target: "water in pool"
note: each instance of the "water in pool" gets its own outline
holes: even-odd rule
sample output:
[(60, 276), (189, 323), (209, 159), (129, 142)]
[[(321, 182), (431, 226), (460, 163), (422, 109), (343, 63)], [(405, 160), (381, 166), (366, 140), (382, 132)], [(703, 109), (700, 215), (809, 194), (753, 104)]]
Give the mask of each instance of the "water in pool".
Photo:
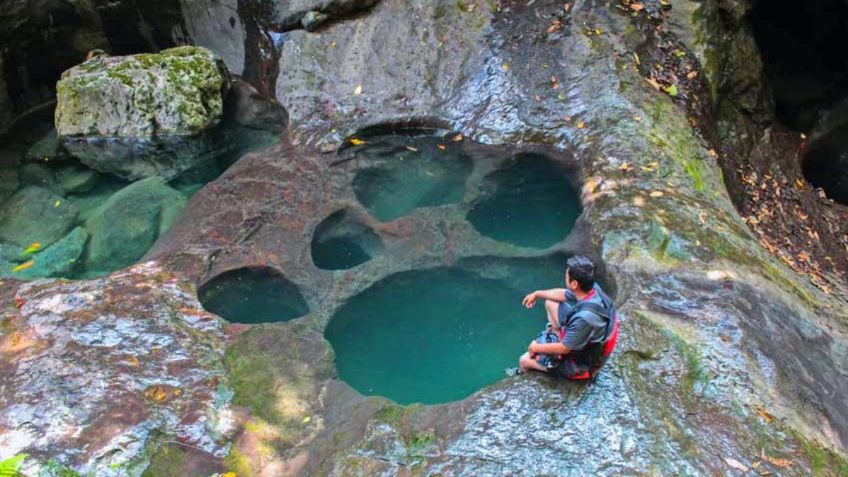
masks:
[(467, 218), (481, 234), (502, 241), (525, 247), (544, 248), (550, 247), (566, 237), (581, 212), (579, 199), (570, 185), (565, 171), (555, 162), (544, 156), (533, 154), (523, 154), (511, 159), (505, 166), (486, 176), (484, 193), (468, 214)]
[[(384, 396), (403, 404), (418, 402), (429, 404), (446, 402), (465, 398), (477, 390), (502, 378), (504, 368), (516, 366), (518, 357), (546, 323), (543, 305), (527, 311), (521, 304), (522, 297), (534, 288), (560, 286), (563, 260), (511, 259), (482, 259), (478, 264), (481, 268), (441, 268), (399, 273), (384, 279), (350, 300), (338, 310), (325, 330), (325, 335), (335, 349), (337, 369), (341, 378), (363, 394)], [(491, 265), (496, 272), (484, 270)]]
[(354, 178), (353, 187), (357, 198), (373, 216), (382, 222), (387, 222), (409, 214), (416, 208), (436, 206), (461, 202), (465, 195), (465, 184), (473, 168), (473, 162), (462, 150), (461, 142), (453, 140), (450, 134), (434, 131), (424, 134), (419, 134), (426, 131), (413, 130), (403, 134), (390, 134), (367, 137), (365, 145), (349, 149), (345, 154), (352, 154), (358, 162), (360, 169)]
[(230, 322), (252, 324), (287, 321), (305, 315), (309, 312), (308, 306), (297, 287), (279, 273), (268, 268), (241, 268), (221, 274), (208, 282), (199, 289), (198, 295), (204, 309), (220, 316)]

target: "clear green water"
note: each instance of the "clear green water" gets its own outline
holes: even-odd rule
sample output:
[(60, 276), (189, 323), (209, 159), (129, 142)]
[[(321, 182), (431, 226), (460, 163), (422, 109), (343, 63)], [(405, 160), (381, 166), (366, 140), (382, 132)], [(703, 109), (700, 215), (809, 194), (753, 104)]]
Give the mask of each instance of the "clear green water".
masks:
[(504, 167), (485, 177), (485, 192), (466, 217), (480, 233), (497, 240), (525, 247), (548, 248), (567, 236), (581, 211), (579, 199), (570, 185), (565, 171), (553, 161), (541, 155), (528, 154), (515, 157)]
[(325, 336), (335, 349), (337, 370), (342, 379), (363, 394), (384, 396), (403, 404), (418, 402), (429, 404), (446, 402), (464, 398), (481, 388), (502, 379), (504, 368), (516, 366), (518, 357), (526, 350), (527, 345), (544, 327), (546, 320), (543, 305), (527, 311), (521, 304), (522, 299), (531, 289), (560, 286), (564, 258), (552, 259), (508, 259), (484, 258), (464, 261), (464, 268), (441, 268), (399, 273), (378, 282), (343, 305), (333, 317), (325, 330)]
[[(27, 223), (35, 231), (26, 235), (26, 240), (12, 240), (13, 231), (0, 238), (0, 276), (28, 279), (43, 276), (86, 278), (100, 276), (138, 261), (161, 233), (166, 231), (172, 219), (180, 213), (186, 201), (175, 201), (167, 206), (167, 222), (164, 209), (157, 217), (142, 217), (111, 214), (107, 231), (87, 222), (114, 195), (133, 183), (107, 173), (96, 172), (69, 155), (47, 160), (28, 157), (29, 150), (53, 130), (51, 110), (28, 118), (0, 139), (0, 228), (15, 229), (7, 224)], [(165, 178), (167, 186), (164, 190), (174, 190), (186, 200), (204, 185), (216, 178), (246, 152), (275, 144), (279, 139), (276, 134), (226, 123), (216, 130), (215, 146), (189, 162), (198, 164), (174, 176)], [(76, 227), (84, 228), (88, 236), (81, 252), (77, 249), (64, 249), (59, 252), (47, 251), (52, 244), (60, 244), (62, 237), (51, 231), (52, 214), (42, 212), (54, 208), (67, 207), (73, 217), (71, 221), (61, 225), (67, 238)], [(33, 187), (50, 192), (37, 197), (46, 204), (30, 203), (30, 208), (6, 206), (19, 191)], [(90, 258), (94, 234), (116, 237), (113, 256), (98, 255), (98, 261)], [(123, 239), (137, 237), (144, 233), (145, 239), (136, 238), (134, 246), (121, 251)], [(86, 179), (75, 186), (66, 180), (70, 172)], [(38, 242), (42, 247), (29, 254), (21, 251)], [(139, 203), (153, 201), (140, 196)]]
[(369, 211), (376, 218), (382, 222), (387, 222), (408, 214), (416, 208), (437, 206), (461, 202), (465, 195), (465, 184), (473, 169), (473, 162), (461, 149), (461, 143), (431, 133), (426, 135), (400, 134), (390, 134), (365, 138), (366, 144), (353, 147), (345, 152), (354, 156), (360, 168), (354, 179), (353, 186), (356, 197)]
[(379, 236), (364, 223), (346, 210), (341, 210), (332, 214), (320, 223), (314, 231), (311, 246), (311, 253), (314, 264), (321, 269), (336, 270), (348, 269), (363, 263), (382, 253), (384, 246)]
[(225, 273), (206, 283), (199, 291), (199, 298), (205, 310), (216, 314), (230, 322), (251, 324), (286, 321), (305, 315), (309, 312), (309, 308), (296, 286), (278, 273), (268, 269), (242, 268)]

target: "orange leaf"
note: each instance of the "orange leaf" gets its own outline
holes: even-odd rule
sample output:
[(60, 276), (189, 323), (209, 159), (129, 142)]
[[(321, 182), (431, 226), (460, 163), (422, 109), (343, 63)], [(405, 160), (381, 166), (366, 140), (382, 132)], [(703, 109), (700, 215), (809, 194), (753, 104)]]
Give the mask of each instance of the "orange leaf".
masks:
[(641, 3), (636, 2), (631, 4), (630, 5), (631, 10), (638, 12), (644, 9), (644, 5)]
[(17, 266), (12, 269), (13, 272), (18, 272), (27, 269), (31, 267), (35, 264), (35, 260), (30, 260), (26, 262)]
[(761, 406), (757, 406), (755, 410), (758, 415), (763, 418), (766, 422), (770, 423), (774, 420), (774, 416), (769, 413), (763, 408)]

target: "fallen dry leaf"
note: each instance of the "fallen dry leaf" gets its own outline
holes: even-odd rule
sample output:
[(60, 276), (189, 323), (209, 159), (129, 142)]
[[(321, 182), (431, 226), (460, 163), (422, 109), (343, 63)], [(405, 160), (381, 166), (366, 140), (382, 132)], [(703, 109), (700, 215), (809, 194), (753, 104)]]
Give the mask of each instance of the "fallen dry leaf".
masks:
[(441, 151), (445, 151), (446, 150), (446, 146), (443, 144), (438, 144), (437, 146)]
[(774, 416), (769, 413), (763, 408), (761, 406), (757, 406), (755, 409), (756, 413), (761, 417), (767, 422), (770, 423), (774, 420)]
[(725, 457), (724, 459), (728, 466), (737, 470), (739, 470), (743, 472), (747, 472), (749, 470), (747, 466), (744, 465), (736, 459)]
[(630, 4), (630, 9), (637, 12), (642, 10), (644, 9), (644, 5), (641, 3), (636, 2)]
[(357, 85), (354, 90), (354, 95), (360, 95), (362, 92), (362, 85)]
[(18, 272), (27, 269), (31, 267), (35, 264), (35, 260), (30, 260), (28, 261), (23, 263), (17, 266), (12, 269), (12, 272)]
[(353, 138), (349, 141), (352, 145), (356, 146), (360, 145), (365, 144), (366, 141), (363, 140), (358, 138)]
[(761, 453), (761, 459), (779, 468), (786, 468), (790, 467), (795, 464), (791, 461), (786, 459), (781, 459), (768, 456), (762, 448)]
[(664, 192), (660, 191), (652, 191), (649, 195), (651, 196), (649, 197), (655, 198), (662, 197), (664, 194)]

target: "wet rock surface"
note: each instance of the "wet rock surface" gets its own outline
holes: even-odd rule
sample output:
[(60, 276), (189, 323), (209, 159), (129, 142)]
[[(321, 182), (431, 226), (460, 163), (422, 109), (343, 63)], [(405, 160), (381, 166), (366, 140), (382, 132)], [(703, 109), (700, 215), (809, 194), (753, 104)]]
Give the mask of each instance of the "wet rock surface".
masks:
[[(167, 433), (170, 439), (215, 454), (225, 453), (223, 434), (227, 429), (226, 400), (219, 395), (219, 384), (225, 373), (221, 364), (224, 336), (220, 320), (201, 309), (191, 288), (187, 288), (179, 278), (152, 264), (143, 264), (100, 280), (81, 282), (41, 281), (23, 285), (4, 283), (4, 289), (17, 289), (14, 295), (19, 309), (5, 313), (0, 341), (0, 351), (3, 355), (0, 390), (0, 444), (3, 454), (25, 452), (43, 463), (50, 459), (87, 475), (134, 475), (146, 466), (145, 447), (159, 445), (160, 433)], [(37, 467), (27, 466), (26, 473), (36, 473)]]
[[(185, 213), (147, 255), (163, 267), (182, 271), (189, 281), (203, 282), (234, 269), (262, 265), (275, 269), (300, 288), (311, 313), (284, 323), (253, 326), (238, 336), (223, 359), (240, 426), (222, 466), (259, 475), (536, 474), (730, 474), (754, 469), (785, 475), (840, 475), (845, 470), (846, 421), (846, 322), (843, 284), (826, 294), (765, 250), (733, 206), (708, 135), (689, 124), (690, 91), (674, 96), (646, 82), (634, 55), (662, 58), (649, 17), (663, 10), (659, 2), (645, 2), (647, 13), (630, 16), (634, 9), (578, 1), (565, 10), (561, 2), (430, 2), (423, 4), (384, 0), (360, 17), (323, 26), (315, 32), (293, 31), (283, 40), (276, 94), (290, 115), (292, 143), (248, 155), (193, 197)], [(504, 380), (457, 402), (433, 406), (401, 406), (356, 392), (336, 378), (323, 330), (335, 310), (375, 282), (395, 272), (452, 265), (465, 258), (488, 264), (491, 275), (504, 271), (486, 257), (539, 258), (550, 253), (485, 239), (465, 219), (465, 208), (480, 194), (481, 179), (518, 153), (544, 153), (566, 167), (580, 186), (583, 214), (568, 237), (553, 248), (559, 253), (587, 253), (602, 261), (614, 282), (623, 319), (620, 346), (597, 381), (585, 386), (528, 375)], [(388, 124), (436, 126), (461, 132), (466, 138), (454, 147), (480, 152), (460, 206), (422, 207), (392, 221), (369, 224), (385, 245), (384, 253), (349, 270), (325, 271), (314, 266), (309, 248), (315, 227), (341, 206), (367, 216), (351, 185), (362, 163), (331, 153), (366, 125)], [(740, 110), (722, 111), (723, 129), (743, 151), (768, 152), (748, 143)], [(757, 80), (745, 63), (756, 64), (756, 44), (748, 40), (732, 51), (731, 66)], [(61, 288), (121, 283), (123, 274), (99, 281), (45, 285), (44, 296), (84, 297)], [(758, 89), (743, 81), (720, 85), (737, 91), (737, 108), (757, 107)], [(723, 4), (725, 21), (741, 25), (746, 6)], [(677, 34), (692, 39), (697, 25), (680, 22)], [(50, 456), (49, 448), (33, 444), (20, 450)], [(152, 306), (158, 296), (145, 295), (135, 307)], [(6, 413), (22, 402), (4, 395)], [(557, 284), (525, 284), (521, 287), (543, 288)], [(704, 65), (709, 79), (721, 76)]]

